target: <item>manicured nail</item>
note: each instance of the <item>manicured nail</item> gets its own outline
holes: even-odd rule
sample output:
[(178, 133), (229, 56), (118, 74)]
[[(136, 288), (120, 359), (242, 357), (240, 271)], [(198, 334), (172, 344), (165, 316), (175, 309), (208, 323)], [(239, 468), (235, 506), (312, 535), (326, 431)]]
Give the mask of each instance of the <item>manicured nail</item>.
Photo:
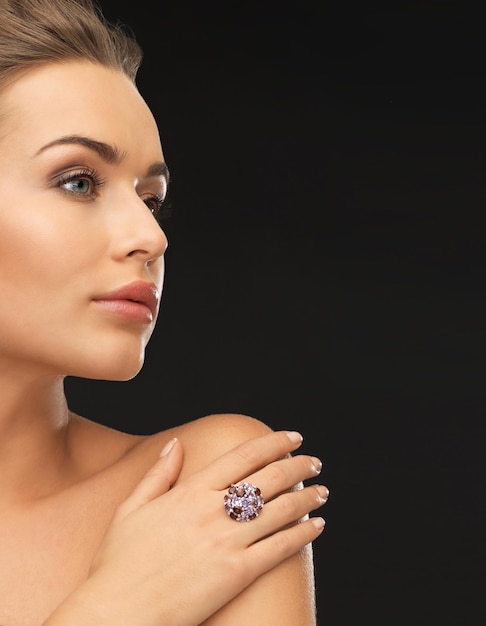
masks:
[(329, 491), (327, 487), (322, 485), (317, 485), (316, 488), (322, 501), (322, 504), (326, 502), (329, 496)]
[(312, 462), (315, 469), (315, 473), (318, 474), (321, 472), (322, 468), (322, 462), (319, 458), (315, 457), (311, 457)]
[(294, 431), (287, 431), (287, 434), (290, 440), (294, 443), (298, 443), (298, 444), (302, 443), (303, 439), (302, 435), (298, 432)]
[(177, 440), (177, 438), (173, 438), (165, 445), (160, 454), (160, 457), (166, 456), (170, 452), (174, 445)]
[(316, 529), (321, 530), (324, 528), (325, 524), (325, 520), (321, 517), (313, 517), (311, 520), (312, 524), (314, 525)]

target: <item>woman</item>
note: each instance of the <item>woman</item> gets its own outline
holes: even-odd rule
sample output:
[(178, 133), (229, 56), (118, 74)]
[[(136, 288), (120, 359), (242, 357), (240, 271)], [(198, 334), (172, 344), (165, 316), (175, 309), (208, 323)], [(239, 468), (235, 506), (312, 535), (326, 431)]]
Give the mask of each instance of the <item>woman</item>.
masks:
[(152, 625), (242, 624), (307, 626), (315, 624), (314, 590), (311, 543), (322, 532), (324, 520), (307, 515), (327, 501), (327, 487), (301, 483), (319, 474), (322, 466), (318, 458), (293, 454), (302, 441), (296, 432), (272, 432), (264, 423), (243, 415), (211, 415), (151, 436), (135, 436), (110, 429), (69, 412), (62, 384), (66, 375), (125, 381), (139, 373), (158, 312), (167, 240), (157, 220), (162, 219), (169, 176), (155, 120), (136, 88), (135, 78), (141, 57), (136, 42), (105, 21), (89, 0), (0, 0), (0, 320), (0, 478), (0, 622), (3, 626)]

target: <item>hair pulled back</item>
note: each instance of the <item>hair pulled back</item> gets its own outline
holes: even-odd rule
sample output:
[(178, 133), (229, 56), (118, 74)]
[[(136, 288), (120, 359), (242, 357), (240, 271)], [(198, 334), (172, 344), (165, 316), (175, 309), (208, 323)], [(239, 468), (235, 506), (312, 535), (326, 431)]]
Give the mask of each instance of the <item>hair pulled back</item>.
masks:
[(106, 20), (94, 0), (0, 0), (0, 90), (22, 73), (42, 64), (78, 60), (90, 61), (113, 69), (120, 70), (134, 82), (142, 57), (142, 52), (132, 33), (128, 31), (124, 25)]

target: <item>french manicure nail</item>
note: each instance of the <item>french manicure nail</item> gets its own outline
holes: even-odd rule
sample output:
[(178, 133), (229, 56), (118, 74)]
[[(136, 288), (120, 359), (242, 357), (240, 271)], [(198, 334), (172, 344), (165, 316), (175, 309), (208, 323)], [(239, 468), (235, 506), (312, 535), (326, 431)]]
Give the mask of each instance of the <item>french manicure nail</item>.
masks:
[(160, 454), (160, 457), (166, 456), (170, 452), (174, 445), (177, 440), (177, 438), (173, 438), (168, 442), (166, 444), (163, 448)]
[(302, 443), (303, 439), (302, 435), (298, 432), (294, 431), (287, 431), (287, 434), (290, 440), (294, 443)]
[(321, 530), (323, 529), (325, 525), (325, 521), (323, 518), (319, 517), (313, 517), (311, 520), (312, 524), (317, 528), (315, 529)]

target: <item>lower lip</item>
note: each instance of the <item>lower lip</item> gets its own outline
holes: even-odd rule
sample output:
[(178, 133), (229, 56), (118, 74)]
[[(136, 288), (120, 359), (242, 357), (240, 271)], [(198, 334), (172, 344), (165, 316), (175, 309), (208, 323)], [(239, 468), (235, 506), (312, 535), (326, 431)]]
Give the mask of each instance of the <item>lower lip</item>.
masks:
[(152, 312), (145, 304), (128, 300), (94, 300), (95, 303), (105, 311), (112, 314), (128, 320), (147, 324), (153, 322), (153, 317)]

